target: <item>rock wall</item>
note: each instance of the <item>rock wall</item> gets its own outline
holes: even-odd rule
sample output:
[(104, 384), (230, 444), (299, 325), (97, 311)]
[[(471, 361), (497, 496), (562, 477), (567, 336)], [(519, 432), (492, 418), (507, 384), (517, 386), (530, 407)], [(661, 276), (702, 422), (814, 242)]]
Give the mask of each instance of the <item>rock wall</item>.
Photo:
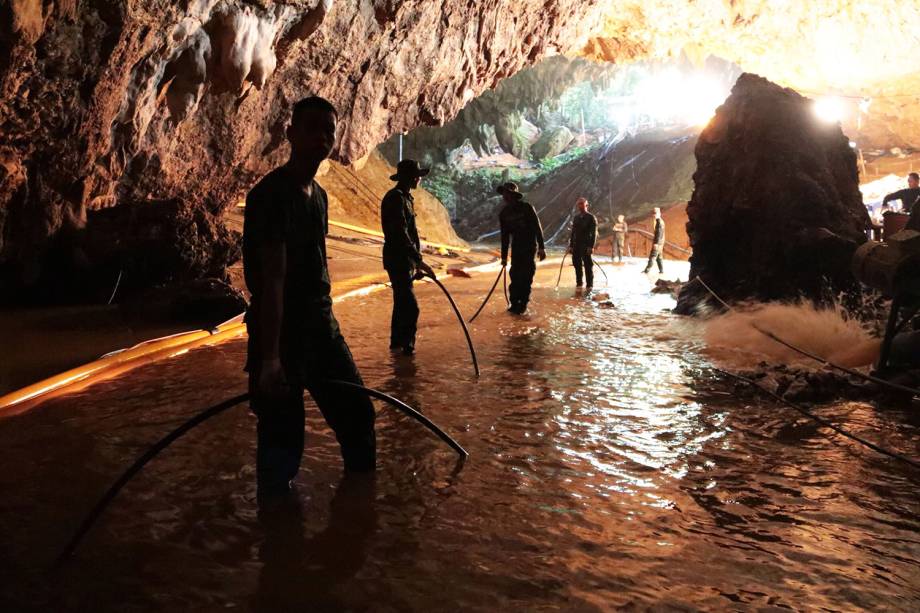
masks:
[[(334, 162), (329, 162), (321, 169), (322, 175), (317, 179), (328, 193), (331, 219), (381, 231), (380, 218), (380, 206), (384, 194), (396, 184), (389, 177), (395, 173), (395, 168), (388, 163), (376, 149), (368, 156), (366, 161), (359, 170)], [(438, 199), (425, 189), (425, 179), (421, 187), (413, 192), (419, 235), (425, 240), (449, 245), (466, 246), (466, 242), (457, 235), (452, 226), (448, 212)]]
[(345, 163), (358, 160), (389, 136), (422, 125), (440, 125), (454, 117), (464, 105), (523, 68), (551, 54), (570, 53), (611, 61), (666, 57), (683, 51), (701, 59), (711, 52), (795, 86), (822, 91), (830, 87), (852, 94), (871, 92), (876, 98), (863, 130), (867, 138), (901, 139), (890, 143), (919, 146), (915, 90), (918, 41), (908, 1), (817, 0), (812, 2), (641, 0), (404, 0), (81, 0), (11, 0), (0, 4), (0, 266), (25, 283), (49, 277), (47, 253), (53, 237), (85, 228), (89, 209), (179, 200), (211, 218), (238, 199), (257, 177), (285, 156), (283, 127), (292, 102), (312, 92), (330, 98), (342, 112), (335, 157)]
[[(687, 209), (689, 237), (693, 251), (690, 278), (699, 276), (727, 301), (752, 300), (764, 301), (806, 298), (821, 300), (853, 283), (849, 261), (855, 247), (866, 240), (864, 229), (869, 221), (859, 190), (855, 152), (838, 125), (814, 122), (810, 100), (793, 91), (746, 72), (738, 79), (732, 93), (700, 136), (695, 149), (697, 169), (693, 176), (695, 187)], [(677, 311), (689, 314), (706, 294), (699, 284), (689, 283), (680, 294)]]
[(307, 94), (321, 94), (334, 102), (342, 114), (334, 157), (343, 162), (358, 160), (392, 133), (421, 125), (440, 124), (454, 116), (465, 103), (543, 56), (581, 47), (596, 18), (596, 0), (370, 1), (295, 0), (75, 1), (14, 0), (0, 5), (0, 258), (9, 274), (26, 284), (48, 276), (46, 254), (53, 236), (85, 228), (88, 210), (150, 202), (179, 200), (212, 217), (237, 200), (256, 179), (286, 156), (283, 129), (293, 102)]
[[(528, 70), (522, 71), (504, 80), (495, 88), (472, 100), (450, 121), (439, 127), (422, 126), (406, 134), (403, 139), (405, 157), (415, 157), (433, 165), (448, 162), (451, 152), (469, 141), (474, 150), (481, 154), (489, 154), (496, 135), (503, 150), (521, 158), (527, 157), (528, 147), (514, 128), (521, 125), (524, 114), (531, 115), (542, 105), (554, 103), (569, 87), (584, 81), (602, 83), (616, 72), (613, 64), (554, 55)], [(397, 139), (395, 136), (380, 146), (389, 161), (396, 163), (398, 155)]]

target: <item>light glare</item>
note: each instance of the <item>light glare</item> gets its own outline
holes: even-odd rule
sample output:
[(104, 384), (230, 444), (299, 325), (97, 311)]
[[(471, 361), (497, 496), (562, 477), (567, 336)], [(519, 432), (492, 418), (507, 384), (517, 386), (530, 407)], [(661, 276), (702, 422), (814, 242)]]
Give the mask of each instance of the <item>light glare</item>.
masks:
[(826, 96), (815, 101), (814, 106), (814, 111), (817, 117), (821, 120), (828, 123), (833, 123), (841, 121), (845, 114), (843, 101), (839, 98), (835, 96)]

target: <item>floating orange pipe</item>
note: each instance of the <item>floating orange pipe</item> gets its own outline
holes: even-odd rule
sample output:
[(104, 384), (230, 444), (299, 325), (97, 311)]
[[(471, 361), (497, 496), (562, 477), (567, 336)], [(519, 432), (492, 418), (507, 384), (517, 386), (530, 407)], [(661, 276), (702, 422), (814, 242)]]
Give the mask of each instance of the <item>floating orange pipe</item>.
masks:
[[(23, 413), (43, 401), (58, 395), (83, 389), (97, 382), (123, 373), (134, 368), (181, 354), (198, 347), (218, 343), (244, 334), (246, 330), (241, 314), (211, 330), (197, 330), (146, 341), (127, 349), (110, 353), (92, 362), (74, 368), (9, 393), (0, 397), (0, 418)], [(385, 287), (386, 274), (370, 274), (342, 282), (346, 289), (332, 299), (337, 302), (353, 296), (368, 294)], [(491, 265), (472, 266), (471, 271)]]

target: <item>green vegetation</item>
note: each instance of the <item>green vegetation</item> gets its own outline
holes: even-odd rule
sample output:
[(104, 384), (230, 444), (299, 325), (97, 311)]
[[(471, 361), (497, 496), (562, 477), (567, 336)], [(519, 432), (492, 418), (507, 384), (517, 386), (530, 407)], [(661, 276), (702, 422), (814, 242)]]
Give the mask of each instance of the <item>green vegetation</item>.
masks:
[(486, 198), (495, 194), (495, 188), (501, 183), (507, 181), (513, 181), (521, 184), (533, 177), (527, 177), (517, 169), (505, 168), (484, 168), (469, 171), (448, 173), (435, 171), (424, 180), (423, 186), (443, 203), (453, 217), (456, 213), (459, 199), (465, 196), (473, 195), (477, 199)]
[(555, 157), (545, 159), (539, 162), (539, 172), (530, 177), (535, 180), (550, 172), (575, 160), (584, 155), (597, 145), (585, 146), (572, 148)]

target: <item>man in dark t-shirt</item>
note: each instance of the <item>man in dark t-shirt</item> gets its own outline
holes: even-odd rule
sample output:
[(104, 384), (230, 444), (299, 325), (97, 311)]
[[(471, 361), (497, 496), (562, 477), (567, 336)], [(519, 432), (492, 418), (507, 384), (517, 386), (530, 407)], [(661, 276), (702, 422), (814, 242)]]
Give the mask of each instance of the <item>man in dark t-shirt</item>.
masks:
[(572, 256), (572, 262), (575, 269), (577, 287), (582, 287), (583, 269), (586, 283), (586, 289), (590, 290), (593, 286), (593, 263), (592, 256), (597, 237), (597, 222), (595, 216), (588, 211), (588, 201), (584, 198), (579, 198), (576, 203), (578, 212), (572, 221), (572, 230), (568, 249)]
[(901, 200), (902, 210), (910, 212), (912, 206), (920, 195), (920, 175), (914, 171), (908, 174), (908, 187), (885, 195), (882, 202), (883, 207), (893, 200)]
[(534, 207), (525, 201), (516, 184), (511, 181), (498, 186), (497, 191), (504, 197), (505, 205), (499, 215), (501, 234), (501, 262), (503, 267), (507, 265), (509, 245), (511, 249), (511, 267), (509, 275), (511, 279), (509, 290), (511, 306), (508, 310), (519, 315), (526, 311), (531, 291), (531, 287), (536, 267), (534, 258), (537, 254), (542, 262), (546, 257), (542, 227)]
[(330, 386), (324, 382), (332, 378), (362, 385), (361, 378), (333, 313), (325, 246), (328, 206), (326, 193), (314, 179), (320, 163), (328, 156), (334, 143), (337, 115), (330, 102), (314, 96), (296, 103), (287, 135), (291, 145), (290, 161), (265, 176), (247, 195), (243, 239), (244, 275), (252, 297), (245, 317), (249, 337), (246, 369), (250, 375), (251, 408), (258, 418), (257, 481), (260, 500), (287, 492), (298, 471), (304, 446), (304, 416), (303, 389), (307, 389), (337, 437), (347, 471), (372, 471), (375, 467), (374, 407), (363, 393)]
[(414, 202), (411, 191), (419, 186), (421, 178), (429, 173), (429, 169), (420, 167), (416, 160), (403, 159), (398, 164), (396, 173), (389, 178), (398, 184), (384, 196), (381, 206), (381, 221), (385, 239), (383, 250), (383, 264), (389, 276), (393, 293), (390, 350), (400, 350), (407, 355), (412, 355), (414, 351), (419, 308), (413, 290), (413, 281), (425, 275), (434, 276), (433, 270), (422, 260), (420, 240), (417, 229)]
[(891, 200), (900, 200), (902, 205), (902, 210), (907, 212), (911, 215), (905, 228), (920, 231), (920, 174), (911, 171), (908, 176), (908, 188), (887, 194), (883, 199), (881, 207), (885, 207)]

